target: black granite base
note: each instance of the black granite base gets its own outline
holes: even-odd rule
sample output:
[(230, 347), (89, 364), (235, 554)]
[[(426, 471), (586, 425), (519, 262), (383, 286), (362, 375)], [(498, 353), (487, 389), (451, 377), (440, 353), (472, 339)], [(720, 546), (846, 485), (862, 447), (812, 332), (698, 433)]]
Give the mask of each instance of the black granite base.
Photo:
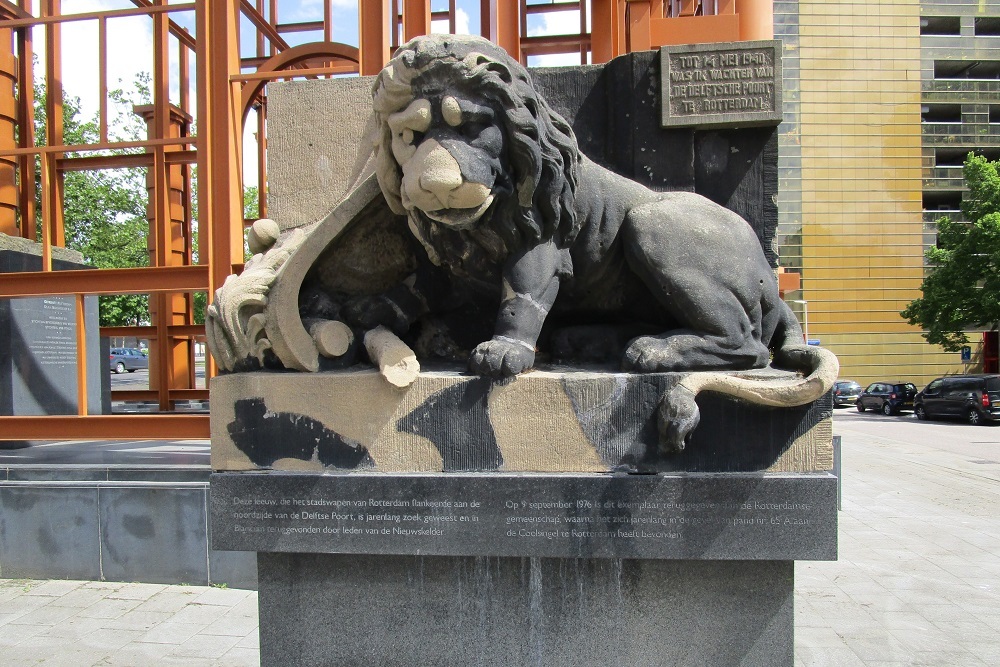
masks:
[(288, 667), (302, 665), (372, 666), (537, 666), (554, 667), (698, 665), (725, 666), (790, 666), (793, 662), (793, 561), (720, 561), (388, 556), (262, 553), (258, 555), (261, 665)]
[(526, 474), (470, 473), (452, 474), (343, 474), (285, 473), (273, 472), (213, 473), (211, 485), (211, 513), (214, 548), (270, 552), (406, 555), (744, 560), (816, 560), (837, 558), (836, 478), (827, 473), (791, 474)]

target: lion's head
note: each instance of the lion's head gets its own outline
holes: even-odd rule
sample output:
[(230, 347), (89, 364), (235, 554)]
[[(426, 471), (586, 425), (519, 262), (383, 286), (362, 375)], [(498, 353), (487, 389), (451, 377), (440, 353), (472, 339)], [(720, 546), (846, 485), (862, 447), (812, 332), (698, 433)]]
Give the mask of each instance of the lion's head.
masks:
[(486, 219), (509, 249), (551, 238), (561, 245), (570, 243), (578, 231), (573, 202), (580, 157), (572, 129), (536, 92), (528, 72), (496, 45), (475, 36), (435, 35), (416, 38), (400, 48), (378, 76), (373, 90), (375, 118), (380, 128), (376, 145), (376, 173), (384, 195), (393, 211), (410, 216), (411, 226), (423, 241), (437, 230), (470, 230)]

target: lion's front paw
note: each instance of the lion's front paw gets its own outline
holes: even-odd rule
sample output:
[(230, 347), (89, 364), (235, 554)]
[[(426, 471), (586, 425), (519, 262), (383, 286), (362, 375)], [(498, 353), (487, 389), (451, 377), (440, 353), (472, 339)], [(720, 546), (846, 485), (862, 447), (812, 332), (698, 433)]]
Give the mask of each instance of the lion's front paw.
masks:
[(494, 338), (478, 345), (473, 351), (470, 357), (469, 363), (470, 371), (480, 376), (495, 377), (509, 377), (520, 373), (531, 368), (534, 362), (535, 352), (526, 344), (512, 339), (508, 340)]
[(384, 295), (378, 295), (353, 298), (345, 304), (341, 312), (343, 319), (349, 324), (369, 331), (379, 326), (385, 326), (398, 335), (405, 334), (411, 323), (400, 307)]
[(661, 399), (658, 411), (659, 443), (661, 452), (665, 454), (678, 453), (684, 450), (693, 432), (700, 421), (700, 412), (695, 400), (695, 395), (685, 387), (675, 386), (664, 394)]

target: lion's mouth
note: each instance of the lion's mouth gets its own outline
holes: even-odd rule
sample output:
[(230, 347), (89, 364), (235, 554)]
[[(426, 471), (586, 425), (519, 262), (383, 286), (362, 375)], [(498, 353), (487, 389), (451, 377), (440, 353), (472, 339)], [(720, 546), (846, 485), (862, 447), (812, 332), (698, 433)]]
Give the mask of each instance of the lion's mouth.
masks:
[(433, 211), (423, 211), (424, 215), (434, 221), (455, 229), (461, 229), (469, 227), (473, 225), (478, 221), (491, 205), (494, 199), (494, 195), (490, 194), (480, 206), (473, 208), (461, 208), (441, 209)]

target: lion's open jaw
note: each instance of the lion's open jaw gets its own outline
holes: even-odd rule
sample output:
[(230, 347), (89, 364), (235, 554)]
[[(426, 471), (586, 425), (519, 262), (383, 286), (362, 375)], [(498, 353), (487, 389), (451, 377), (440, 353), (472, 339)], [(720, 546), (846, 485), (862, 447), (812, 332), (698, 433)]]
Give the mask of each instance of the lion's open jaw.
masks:
[(482, 204), (475, 208), (461, 208), (443, 209), (432, 211), (423, 211), (424, 215), (430, 219), (454, 229), (464, 229), (473, 226), (482, 216), (494, 201), (494, 195), (490, 194)]

